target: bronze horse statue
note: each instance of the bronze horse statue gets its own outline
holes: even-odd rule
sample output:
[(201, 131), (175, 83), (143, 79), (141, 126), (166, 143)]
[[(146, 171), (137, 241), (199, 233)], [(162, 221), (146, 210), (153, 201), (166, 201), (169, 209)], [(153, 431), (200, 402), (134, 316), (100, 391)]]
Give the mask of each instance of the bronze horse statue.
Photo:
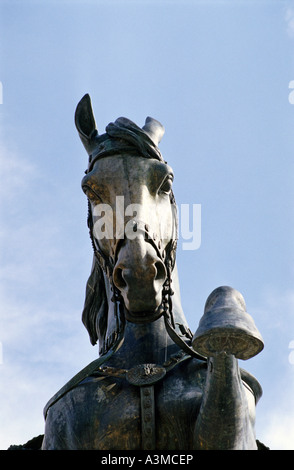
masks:
[(219, 287), (209, 297), (197, 331), (193, 337), (182, 310), (176, 264), (177, 227), (176, 206), (172, 189), (173, 173), (157, 148), (165, 129), (158, 121), (148, 117), (142, 129), (126, 118), (120, 118), (106, 127), (106, 133), (98, 135), (89, 95), (85, 95), (76, 107), (75, 120), (78, 133), (89, 156), (88, 168), (82, 182), (82, 188), (88, 199), (88, 226), (94, 252), (92, 270), (87, 283), (85, 303), (82, 318), (93, 345), (99, 342), (99, 357), (76, 375), (45, 406), (45, 434), (42, 448), (46, 450), (70, 449), (75, 450), (174, 450), (213, 449), (257, 449), (254, 426), (256, 404), (262, 393), (260, 385), (254, 377), (239, 367), (238, 359), (247, 359), (262, 351), (263, 343), (240, 293), (229, 287)]

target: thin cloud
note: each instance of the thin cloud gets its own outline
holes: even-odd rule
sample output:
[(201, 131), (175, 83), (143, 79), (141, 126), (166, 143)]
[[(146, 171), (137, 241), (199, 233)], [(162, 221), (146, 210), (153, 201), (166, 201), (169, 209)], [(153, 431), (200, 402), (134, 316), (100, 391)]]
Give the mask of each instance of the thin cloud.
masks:
[(17, 201), (17, 195), (20, 195), (23, 190), (28, 187), (29, 184), (37, 174), (37, 170), (35, 166), (27, 160), (20, 157), (13, 149), (9, 149), (7, 145), (0, 141), (0, 173), (1, 177), (0, 196), (0, 205), (6, 204), (9, 201)]
[(36, 299), (13, 297), (9, 297), (1, 288), (0, 293), (0, 330), (1, 334), (0, 339), (3, 351), (3, 357), (0, 366), (1, 383), (6, 385), (0, 388), (0, 401), (5, 404), (0, 408), (0, 449), (4, 450), (13, 444), (22, 444), (44, 432), (43, 408), (52, 395), (83, 367), (98, 356), (98, 350), (90, 346), (87, 333), (83, 329), (80, 318), (80, 311), (64, 310), (57, 307), (53, 310), (41, 305)]
[[(294, 450), (294, 430), (293, 426), (294, 416), (294, 397), (293, 393), (294, 383), (294, 368), (292, 365), (292, 368), (287, 375), (287, 380), (285, 384), (280, 384), (279, 389), (279, 395), (275, 390), (275, 398), (271, 403), (268, 403), (268, 409), (266, 415), (263, 420), (262, 439), (265, 444), (273, 450)], [(273, 382), (276, 380), (273, 376)]]
[(293, 317), (294, 301), (294, 290), (289, 290), (282, 291), (272, 288), (263, 291), (258, 306), (250, 308), (254, 313), (254, 318), (265, 341), (265, 347), (258, 357), (251, 359), (254, 371), (250, 370), (260, 383), (263, 389), (263, 394), (257, 406), (257, 417), (256, 422), (257, 438), (272, 450), (294, 450), (294, 433), (292, 423), (294, 419), (294, 366), (291, 362), (291, 351), (290, 346), (294, 338), (294, 321)]

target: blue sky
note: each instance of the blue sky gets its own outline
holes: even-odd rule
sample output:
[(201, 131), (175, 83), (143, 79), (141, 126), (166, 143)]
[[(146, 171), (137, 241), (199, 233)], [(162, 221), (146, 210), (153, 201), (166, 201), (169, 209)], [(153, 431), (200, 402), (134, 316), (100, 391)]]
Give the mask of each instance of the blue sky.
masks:
[(240, 291), (265, 341), (265, 349), (260, 355), (240, 365), (258, 378), (265, 392), (257, 407), (256, 437), (273, 449), (294, 449), (294, 365), (291, 356), (294, 337), (294, 286), (293, 282), (294, 230), (294, 175), (293, 158), (294, 105), (289, 102), (289, 82), (294, 79), (294, 1), (288, 1), (93, 1), (4, 1), (0, 5), (0, 79), (3, 91), (0, 107), (0, 215), (1, 219), (0, 238), (0, 339), (2, 347), (0, 370), (0, 449), (24, 442), (44, 431), (42, 411), (46, 401), (73, 375), (98, 356), (98, 348), (91, 346), (81, 320), (86, 281), (91, 267), (92, 253), (86, 225), (87, 204), (79, 185), (88, 161), (74, 126), (73, 117), (76, 105), (84, 93), (90, 93), (99, 132), (104, 132), (105, 126), (120, 116), (125, 116), (142, 126), (147, 115), (158, 119), (167, 129), (159, 147), (175, 174), (174, 190), (177, 204), (202, 204), (201, 247), (194, 251), (183, 251), (180, 237), (177, 256), (183, 307), (191, 329), (195, 332), (208, 295), (219, 285), (230, 285)]

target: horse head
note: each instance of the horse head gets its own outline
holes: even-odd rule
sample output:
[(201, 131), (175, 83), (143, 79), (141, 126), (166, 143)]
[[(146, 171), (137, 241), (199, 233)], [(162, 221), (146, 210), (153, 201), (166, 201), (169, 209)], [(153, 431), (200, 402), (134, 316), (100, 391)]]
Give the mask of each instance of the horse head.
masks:
[(174, 293), (173, 289), (178, 291), (175, 261), (177, 238), (177, 224), (176, 205), (172, 189), (173, 173), (171, 168), (164, 160), (158, 148), (158, 144), (164, 133), (164, 128), (157, 120), (148, 117), (142, 129), (127, 118), (120, 118), (106, 127), (106, 133), (99, 135), (96, 125), (89, 95), (85, 95), (78, 104), (75, 115), (75, 122), (80, 137), (89, 157), (88, 167), (82, 182), (82, 188), (88, 199), (88, 224), (94, 252), (94, 260), (91, 274), (87, 284), (83, 321), (89, 333), (93, 345), (99, 340), (100, 350), (102, 354), (108, 351), (122, 334), (125, 320), (137, 323), (152, 322), (164, 315), (169, 326), (175, 331), (176, 323), (181, 323), (182, 330), (187, 331), (178, 294), (171, 297)]

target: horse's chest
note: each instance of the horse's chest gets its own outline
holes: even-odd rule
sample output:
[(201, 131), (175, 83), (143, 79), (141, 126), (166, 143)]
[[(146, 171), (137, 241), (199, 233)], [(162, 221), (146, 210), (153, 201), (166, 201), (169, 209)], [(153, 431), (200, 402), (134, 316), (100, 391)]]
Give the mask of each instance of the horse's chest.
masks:
[(201, 387), (189, 384), (181, 378), (165, 379), (154, 385), (154, 399), (152, 390), (148, 394), (149, 388), (133, 386), (128, 384), (123, 380), (106, 378), (101, 380), (94, 380), (85, 384), (73, 393), (68, 405), (67, 404), (68, 439), (75, 441), (70, 444), (75, 448), (97, 449), (104, 450), (125, 449), (129, 450), (142, 448), (142, 433), (147, 432), (149, 441), (154, 437), (157, 449), (183, 449), (191, 448), (193, 429), (200, 405), (202, 393)]

